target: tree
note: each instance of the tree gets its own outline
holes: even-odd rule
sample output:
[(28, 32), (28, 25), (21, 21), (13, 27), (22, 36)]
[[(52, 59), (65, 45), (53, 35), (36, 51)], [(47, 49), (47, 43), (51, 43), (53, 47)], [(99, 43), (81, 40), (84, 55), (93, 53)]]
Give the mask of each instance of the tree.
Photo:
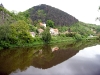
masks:
[[(16, 42), (20, 44), (24, 43), (28, 43), (32, 42), (32, 38), (33, 39), (30, 34), (29, 32), (29, 28), (28, 24), (24, 21), (22, 20), (20, 20), (12, 24), (11, 25), (11, 37), (14, 41), (15, 40), (17, 39), (18, 41)], [(13, 39), (13, 37), (14, 37), (14, 38)]]
[(10, 29), (9, 25), (3, 25), (1, 26), (0, 27), (0, 46), (4, 48), (8, 48), (10, 45), (10, 39), (9, 41), (10, 36), (9, 38), (10, 33)]
[(78, 41), (82, 40), (82, 36), (80, 34), (76, 33), (75, 35), (75, 39)]
[(54, 22), (51, 20), (47, 20), (46, 24), (48, 24), (46, 25), (53, 28), (54, 26)]
[(100, 33), (100, 26), (97, 26), (96, 29), (97, 33)]
[(51, 30), (48, 28), (46, 28), (44, 32), (42, 34), (42, 39), (45, 44), (49, 44), (51, 40), (51, 35), (49, 31)]
[(29, 13), (30, 15), (29, 11), (25, 10), (27, 11), (21, 12), (20, 12), (16, 15), (17, 17), (16, 16), (17, 20), (23, 20), (29, 24), (31, 23), (32, 25), (32, 19), (31, 21), (30, 17)]
[(37, 13), (38, 17), (40, 17), (44, 22), (46, 14), (44, 11), (44, 10), (38, 10)]

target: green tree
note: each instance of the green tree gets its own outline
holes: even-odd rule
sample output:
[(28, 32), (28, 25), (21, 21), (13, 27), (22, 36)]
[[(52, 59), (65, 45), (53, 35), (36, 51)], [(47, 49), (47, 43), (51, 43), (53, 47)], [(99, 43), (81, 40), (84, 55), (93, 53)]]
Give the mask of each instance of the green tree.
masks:
[(76, 33), (75, 35), (75, 39), (78, 41), (82, 40), (82, 36), (80, 34)]
[(54, 22), (51, 20), (47, 20), (46, 22), (47, 26), (52, 27), (54, 27)]
[(32, 19), (31, 21), (30, 17), (29, 13), (30, 15), (29, 10), (28, 12), (27, 10), (23, 12), (19, 12), (16, 16), (17, 16), (17, 20), (23, 20), (29, 24), (32, 23)]
[[(27, 43), (31, 43), (33, 38), (31, 36), (29, 32), (29, 28), (28, 24), (24, 21), (22, 20), (20, 20), (12, 24), (11, 25), (11, 37), (12, 39), (17, 40), (15, 39), (19, 40), (17, 42), (18, 44)], [(13, 37), (14, 37), (15, 38), (13, 38)]]
[(0, 27), (0, 46), (4, 48), (8, 48), (10, 45), (10, 38), (9, 40), (10, 36), (9, 38), (10, 33), (10, 29), (9, 25), (3, 25), (1, 26)]
[(49, 31), (51, 30), (48, 28), (46, 28), (44, 32), (42, 34), (42, 39), (45, 44), (49, 44), (51, 40), (51, 35)]
[(39, 17), (43, 20), (45, 20), (46, 12), (45, 14), (44, 10), (39, 10), (36, 12), (38, 16)]
[(100, 26), (97, 26), (96, 29), (97, 33), (100, 33)]

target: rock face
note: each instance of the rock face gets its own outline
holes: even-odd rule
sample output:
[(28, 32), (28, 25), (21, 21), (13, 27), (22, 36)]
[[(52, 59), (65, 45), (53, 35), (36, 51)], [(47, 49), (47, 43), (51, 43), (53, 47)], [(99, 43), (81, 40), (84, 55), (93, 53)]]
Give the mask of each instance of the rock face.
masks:
[(0, 4), (0, 25), (11, 24), (9, 23), (13, 22), (14, 18), (12, 16), (9, 11), (4, 8), (3, 4)]
[(0, 7), (3, 7), (4, 8), (3, 4), (1, 2)]
[(35, 6), (31, 8), (28, 10), (30, 13), (30, 17), (33, 21), (41, 19), (44, 23), (44, 21), (47, 22), (45, 21), (50, 20), (54, 21), (54, 22), (56, 26), (59, 25), (59, 26), (64, 25), (62, 26), (66, 25), (70, 25), (74, 23), (78, 22), (78, 20), (76, 18), (65, 12), (56, 8), (49, 6), (50, 5), (40, 4), (42, 5)]
[(4, 8), (2, 4), (0, 4), (0, 25), (3, 24), (4, 18), (4, 11), (3, 10)]

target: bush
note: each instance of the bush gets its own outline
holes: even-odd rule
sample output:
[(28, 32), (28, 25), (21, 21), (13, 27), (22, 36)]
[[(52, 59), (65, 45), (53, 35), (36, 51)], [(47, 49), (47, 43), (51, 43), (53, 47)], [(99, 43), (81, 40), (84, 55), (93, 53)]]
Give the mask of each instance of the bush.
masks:
[(49, 31), (51, 29), (47, 28), (46, 29), (42, 34), (42, 41), (46, 44), (50, 43), (51, 39), (51, 35)]
[(66, 35), (65, 33), (66, 37), (74, 37), (75, 35), (75, 33), (66, 33)]
[(66, 35), (64, 34), (59, 34), (60, 37), (66, 37)]
[(82, 40), (82, 36), (80, 34), (76, 33), (75, 35), (75, 39), (78, 40)]
[(0, 41), (0, 46), (3, 48), (9, 48), (10, 47), (10, 43), (5, 41)]
[(46, 25), (53, 28), (54, 26), (54, 22), (51, 20), (47, 20), (46, 24), (48, 24)]

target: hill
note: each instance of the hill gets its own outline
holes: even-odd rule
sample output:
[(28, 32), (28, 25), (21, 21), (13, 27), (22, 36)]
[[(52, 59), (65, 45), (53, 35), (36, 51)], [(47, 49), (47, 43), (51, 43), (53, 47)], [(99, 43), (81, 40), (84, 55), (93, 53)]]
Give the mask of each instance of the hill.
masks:
[(30, 19), (31, 17), (32, 21), (38, 20), (42, 20), (44, 22), (48, 21), (46, 20), (50, 20), (54, 21), (54, 22), (56, 26), (60, 25), (58, 26), (63, 25), (63, 26), (67, 25), (67, 26), (75, 23), (79, 21), (74, 17), (67, 13), (54, 7), (48, 6), (50, 5), (40, 4), (42, 5), (35, 6), (29, 9), (28, 10), (30, 14)]
[[(49, 29), (50, 27), (53, 34), (58, 34), (57, 36), (50, 35), (50, 37), (54, 36), (51, 39), (51, 43), (58, 42), (59, 39), (60, 43), (62, 41), (77, 40), (79, 41), (83, 39), (87, 39), (89, 37), (99, 36), (97, 39), (100, 39), (100, 31), (100, 26), (97, 26), (93, 24), (88, 24), (80, 22), (74, 17), (56, 8), (46, 5), (42, 4), (37, 6), (35, 6), (23, 12), (16, 13), (12, 12), (10, 12), (6, 9), (4, 8), (2, 4), (0, 4), (0, 46), (1, 50), (3, 48), (17, 47), (25, 45), (25, 46), (29, 46), (29, 44), (42, 44), (45, 40), (49, 40), (48, 39), (49, 31), (48, 27)], [(41, 21), (46, 23), (47, 26), (46, 29), (41, 25), (40, 24)], [(31, 32), (34, 32), (36, 36), (35, 35), (33, 39), (33, 34), (29, 33)], [(43, 32), (45, 34), (39, 34)], [(44, 41), (44, 36), (46, 36), (46, 37)], [(48, 28), (48, 32), (46, 31)], [(52, 23), (52, 27), (51, 25)], [(47, 42), (49, 41), (45, 41)]]

